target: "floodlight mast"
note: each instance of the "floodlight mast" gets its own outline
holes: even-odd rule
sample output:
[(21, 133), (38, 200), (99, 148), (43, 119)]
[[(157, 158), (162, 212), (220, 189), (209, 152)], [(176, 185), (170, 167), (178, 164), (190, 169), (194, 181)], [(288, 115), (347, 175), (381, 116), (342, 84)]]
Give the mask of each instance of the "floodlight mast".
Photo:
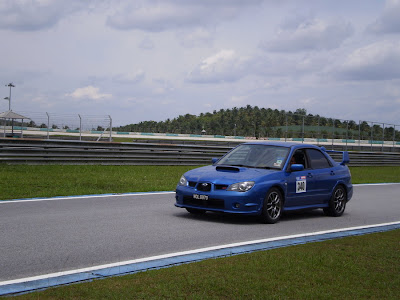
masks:
[(3, 99), (10, 101), (9, 102), (9, 111), (11, 111), (11, 88), (16, 86), (12, 83), (7, 84), (9, 85), (4, 85), (7, 86), (10, 88), (9, 95), (10, 96)]
[(6, 97), (3, 99), (9, 101), (9, 111), (10, 109), (10, 102), (9, 97)]

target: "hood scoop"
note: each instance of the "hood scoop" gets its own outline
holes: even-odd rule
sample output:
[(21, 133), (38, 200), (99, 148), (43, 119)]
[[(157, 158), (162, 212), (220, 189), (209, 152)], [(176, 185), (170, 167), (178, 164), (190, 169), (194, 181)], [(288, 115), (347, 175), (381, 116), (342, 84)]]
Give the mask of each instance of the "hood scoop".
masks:
[(228, 166), (217, 166), (216, 169), (217, 171), (226, 172), (240, 172), (240, 169), (238, 167)]

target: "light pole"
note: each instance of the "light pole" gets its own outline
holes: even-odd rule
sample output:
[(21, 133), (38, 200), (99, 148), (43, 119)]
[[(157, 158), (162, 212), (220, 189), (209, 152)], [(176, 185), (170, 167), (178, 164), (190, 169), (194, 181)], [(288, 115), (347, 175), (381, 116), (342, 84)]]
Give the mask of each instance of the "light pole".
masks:
[[(9, 110), (11, 110), (11, 88), (16, 86), (12, 84), (14, 83), (10, 83), (7, 85), (4, 86), (8, 86), (10, 89), (8, 100), (9, 102)], [(5, 100), (7, 98), (6, 96)]]
[(9, 111), (10, 109), (10, 101), (9, 97), (5, 97), (4, 100), (8, 100), (9, 102)]

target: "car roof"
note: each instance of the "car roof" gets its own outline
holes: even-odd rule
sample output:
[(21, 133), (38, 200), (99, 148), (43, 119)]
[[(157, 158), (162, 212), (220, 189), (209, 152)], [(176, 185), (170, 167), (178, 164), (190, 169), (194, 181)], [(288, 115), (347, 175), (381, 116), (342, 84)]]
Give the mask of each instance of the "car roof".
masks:
[(243, 144), (247, 144), (264, 145), (273, 146), (277, 146), (291, 148), (296, 148), (294, 149), (301, 148), (311, 148), (320, 149), (320, 147), (316, 146), (316, 145), (300, 143), (290, 142), (285, 142), (267, 141), (262, 141), (258, 142), (254, 141), (255, 142), (247, 142)]

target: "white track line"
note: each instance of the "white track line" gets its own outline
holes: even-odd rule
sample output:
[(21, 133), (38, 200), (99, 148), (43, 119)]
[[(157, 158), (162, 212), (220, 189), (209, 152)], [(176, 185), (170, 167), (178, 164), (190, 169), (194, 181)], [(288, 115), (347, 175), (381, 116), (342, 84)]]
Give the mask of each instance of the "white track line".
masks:
[(400, 224), (400, 220), (395, 222), (385, 223), (363, 226), (351, 227), (347, 228), (330, 230), (307, 233), (286, 236), (263, 239), (244, 242), (228, 244), (217, 246), (203, 248), (180, 252), (178, 252), (138, 259), (95, 266), (91, 267), (59, 272), (24, 278), (11, 280), (0, 282), (0, 286), (27, 282), (45, 279), (54, 278), (62, 276), (95, 271), (103, 269), (123, 266), (137, 263), (148, 262), (156, 260), (201, 253), (228, 248), (238, 247), (275, 241), (298, 238), (313, 236), (331, 233), (335, 233), (347, 231), (366, 229), (375, 227), (395, 225)]
[(157, 192), (141, 193), (137, 193), (115, 194), (94, 195), (72, 196), (63, 197), (43, 198), (38, 198), (15, 200), (8, 200), (0, 201), (0, 204), (10, 203), (31, 202), (52, 201), (64, 200), (79, 199), (97, 198), (116, 197), (138, 196), (155, 195), (160, 195), (176, 193), (172, 191), (170, 192)]

